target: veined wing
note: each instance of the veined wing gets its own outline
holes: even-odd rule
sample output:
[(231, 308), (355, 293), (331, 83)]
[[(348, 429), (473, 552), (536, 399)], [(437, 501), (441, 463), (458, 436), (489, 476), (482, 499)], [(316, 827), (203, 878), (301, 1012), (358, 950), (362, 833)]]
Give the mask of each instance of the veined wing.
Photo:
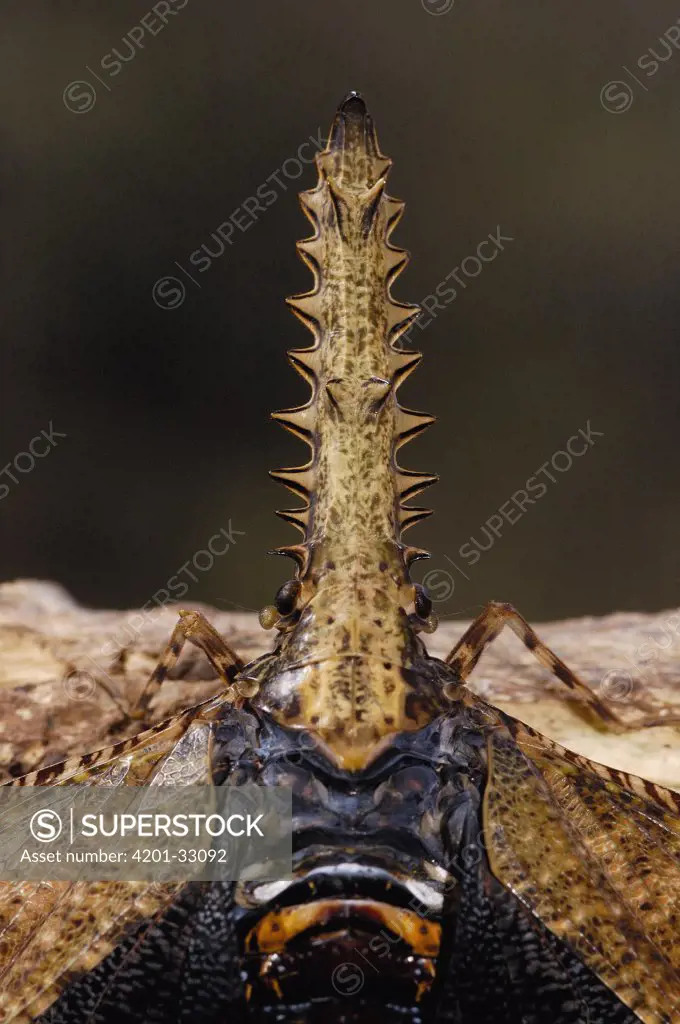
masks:
[(154, 769), (164, 757), (171, 754), (177, 743), (181, 741), (195, 720), (212, 706), (218, 706), (219, 698), (210, 698), (180, 714), (138, 734), (130, 739), (122, 740), (85, 755), (73, 757), (37, 770), (1, 785), (8, 786), (36, 786), (72, 784), (110, 785), (114, 784), (141, 785), (147, 783)]
[(92, 969), (115, 949), (122, 935), (135, 925), (150, 921), (172, 903), (186, 883), (110, 882), (67, 882), (11, 883), (0, 883), (0, 1012), (1, 1024), (27, 1024), (55, 1002), (75, 977)]
[[(174, 900), (185, 883), (45, 881), (47, 882), (0, 882), (0, 1023), (28, 1022), (48, 1008), (79, 972), (91, 970), (114, 949), (126, 930), (158, 915)], [(21, 786), (79, 784), (105, 786), (201, 783), (210, 780), (211, 722), (198, 717), (201, 711), (217, 703), (211, 699), (172, 719), (129, 739), (81, 757), (44, 768), (5, 785)]]
[(504, 716), (507, 726), (491, 730), (488, 736), (489, 773), (484, 802), (484, 829), (491, 870), (555, 935), (567, 942), (590, 969), (646, 1024), (680, 1021), (680, 1007), (680, 795), (633, 776), (605, 767), (559, 746), (523, 724)]

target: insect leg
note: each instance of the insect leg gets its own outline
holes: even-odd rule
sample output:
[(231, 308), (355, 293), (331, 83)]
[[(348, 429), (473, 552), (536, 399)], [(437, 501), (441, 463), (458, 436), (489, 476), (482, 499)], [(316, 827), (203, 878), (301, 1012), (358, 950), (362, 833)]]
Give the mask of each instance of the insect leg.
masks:
[(185, 643), (189, 641), (203, 651), (215, 670), (219, 678), (229, 685), (238, 671), (243, 665), (242, 661), (201, 612), (181, 609), (180, 618), (160, 659), (144, 688), (130, 717), (143, 718), (153, 698), (171, 669), (176, 665)]
[[(487, 645), (495, 639), (507, 624), (543, 666), (551, 672), (601, 721), (611, 728), (626, 729), (631, 727), (621, 721), (565, 663), (541, 641), (531, 626), (510, 603), (490, 602), (469, 627), (447, 657), (446, 661), (461, 679), (465, 680), (473, 670)], [(640, 724), (667, 724), (668, 718), (661, 722), (644, 722)]]

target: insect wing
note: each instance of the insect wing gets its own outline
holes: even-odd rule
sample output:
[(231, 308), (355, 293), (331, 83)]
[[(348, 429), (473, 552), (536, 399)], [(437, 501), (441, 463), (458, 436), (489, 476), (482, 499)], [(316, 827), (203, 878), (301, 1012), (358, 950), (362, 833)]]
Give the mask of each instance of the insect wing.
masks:
[(33, 786), (60, 785), (65, 783), (95, 785), (142, 785), (147, 783), (152, 772), (165, 756), (171, 754), (187, 732), (204, 705), (200, 703), (185, 712), (161, 723), (130, 738), (78, 757), (74, 757), (37, 770), (2, 785), (9, 786)]
[(3, 966), (0, 975), (0, 1021), (4, 1024), (30, 1021), (43, 1012), (58, 998), (73, 978), (92, 969), (114, 949), (123, 933), (133, 925), (152, 919), (173, 901), (185, 883), (99, 882), (45, 882), (41, 883), (3, 883), (0, 898), (0, 955)]
[[(159, 914), (174, 900), (185, 883), (44, 881), (40, 882), (0, 882), (0, 1024), (29, 1021), (49, 1007), (79, 973), (91, 970), (114, 949), (124, 931)], [(50, 787), (70, 783), (103, 786), (205, 783), (210, 776), (210, 723), (195, 721), (194, 710), (117, 745), (34, 772), (7, 785), (33, 786), (47, 783)]]
[(510, 728), (493, 729), (488, 735), (489, 775), (484, 800), (484, 832), (491, 870), (554, 934), (568, 943), (582, 960), (623, 1002), (648, 1024), (677, 1020), (680, 1009), (680, 943), (676, 940), (680, 909), (680, 796), (629, 774), (620, 773), (572, 753), (506, 716)]

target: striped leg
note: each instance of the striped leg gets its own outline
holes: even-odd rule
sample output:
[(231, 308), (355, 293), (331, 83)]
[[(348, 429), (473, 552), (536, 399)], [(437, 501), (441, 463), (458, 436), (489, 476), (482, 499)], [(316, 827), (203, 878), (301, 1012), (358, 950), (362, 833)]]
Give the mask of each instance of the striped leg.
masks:
[[(228, 686), (244, 663), (201, 612), (181, 610), (179, 620), (172, 633), (170, 640), (135, 705), (131, 708), (121, 701), (114, 690), (100, 676), (90, 675), (95, 684), (101, 687), (120, 712), (120, 717), (108, 730), (113, 734), (131, 722), (141, 722), (146, 718), (149, 706), (170, 671), (176, 664), (187, 640), (203, 650), (219, 678)], [(22, 753), (21, 761), (13, 762), (6, 767), (10, 777), (22, 777), (34, 773), (42, 765), (51, 742), (53, 723), (48, 715), (42, 736)], [(119, 655), (119, 671), (124, 671), (125, 649)], [(75, 676), (81, 674), (74, 669), (69, 675)]]
[(676, 708), (670, 709), (668, 714), (651, 715), (630, 724), (624, 722), (600, 700), (592, 690), (555, 654), (541, 641), (533, 629), (510, 603), (491, 602), (472, 623), (445, 660), (462, 681), (466, 680), (476, 665), (487, 645), (495, 639), (507, 624), (543, 666), (559, 679), (592, 714), (609, 728), (619, 731), (678, 723), (680, 716)]
[(225, 684), (230, 685), (235, 675), (243, 666), (243, 662), (201, 612), (183, 610), (179, 612), (180, 619), (174, 629), (169, 642), (141, 694), (134, 710), (128, 716), (138, 720), (144, 717), (153, 698), (171, 669), (176, 665), (185, 643), (189, 641), (203, 651), (215, 670), (217, 675)]

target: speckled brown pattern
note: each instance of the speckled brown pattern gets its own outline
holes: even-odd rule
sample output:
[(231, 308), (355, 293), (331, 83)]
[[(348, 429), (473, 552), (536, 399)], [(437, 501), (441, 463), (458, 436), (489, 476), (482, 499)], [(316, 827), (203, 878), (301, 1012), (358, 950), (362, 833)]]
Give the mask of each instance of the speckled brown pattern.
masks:
[(290, 615), (276, 624), (285, 631), (275, 660), (260, 677), (262, 688), (257, 701), (286, 724), (313, 729), (339, 765), (357, 770), (376, 754), (382, 740), (400, 731), (420, 728), (439, 710), (433, 695), (416, 696), (411, 680), (420, 655), (412, 622), (415, 592), (408, 572), (411, 561), (425, 553), (401, 544), (401, 530), (430, 514), (428, 510), (408, 506), (406, 500), (436, 480), (435, 476), (401, 469), (396, 460), (397, 449), (427, 426), (434, 417), (401, 408), (395, 394), (400, 383), (417, 364), (421, 354), (398, 350), (394, 344), (420, 310), (391, 299), (390, 284), (407, 262), (407, 253), (390, 245), (389, 237), (403, 211), (403, 204), (385, 194), (385, 180), (391, 161), (380, 153), (371, 117), (360, 97), (351, 94), (337, 113), (326, 148), (318, 157), (319, 180), (315, 189), (301, 194), (302, 207), (317, 230), (297, 247), (316, 277), (312, 291), (289, 299), (290, 306), (315, 335), (312, 348), (290, 352), (291, 362), (311, 384), (312, 394), (306, 406), (274, 414), (276, 419), (310, 444), (311, 458), (305, 466), (272, 473), (306, 501), (303, 509), (279, 513), (302, 529), (303, 543), (282, 549), (297, 559), (301, 584), (293, 619)]
[(3, 883), (3, 895), (0, 904), (0, 1020), (27, 1024), (52, 1004), (75, 977), (92, 969), (115, 948), (124, 929), (147, 920), (170, 904), (182, 888), (181, 884), (157, 884), (126, 882), (45, 882), (39, 884)]
[(552, 933), (565, 940), (612, 991), (647, 1024), (677, 1021), (680, 1016), (680, 949), (677, 938), (680, 915), (680, 796), (569, 753), (520, 723), (510, 721), (510, 727), (491, 730), (488, 735), (489, 772), (484, 809), (485, 841), (493, 874), (539, 916)]

